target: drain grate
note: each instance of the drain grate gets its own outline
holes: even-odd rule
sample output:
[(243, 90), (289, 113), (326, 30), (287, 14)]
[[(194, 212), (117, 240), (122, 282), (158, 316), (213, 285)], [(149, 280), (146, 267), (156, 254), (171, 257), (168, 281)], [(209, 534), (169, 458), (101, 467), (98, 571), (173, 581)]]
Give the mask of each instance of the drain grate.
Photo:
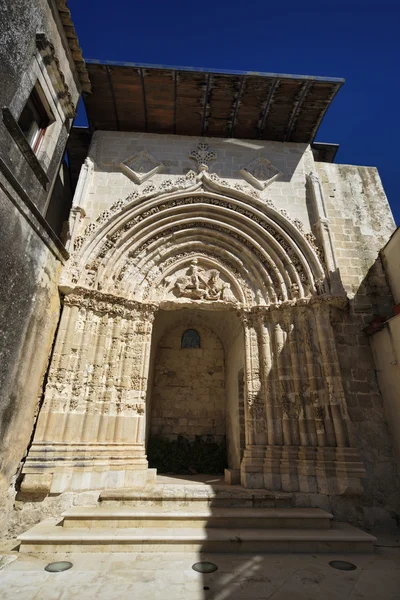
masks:
[(357, 569), (356, 565), (352, 563), (345, 561), (337, 560), (333, 560), (335, 561), (330, 561), (329, 564), (332, 568), (345, 571), (351, 571)]
[(210, 573), (214, 572), (218, 569), (217, 565), (211, 562), (205, 561), (201, 561), (203, 562), (198, 562), (192, 565), (192, 569), (200, 573)]
[(67, 561), (59, 561), (57, 562), (53, 562), (46, 565), (45, 570), (49, 572), (60, 572), (65, 571), (71, 568), (73, 565), (71, 562)]

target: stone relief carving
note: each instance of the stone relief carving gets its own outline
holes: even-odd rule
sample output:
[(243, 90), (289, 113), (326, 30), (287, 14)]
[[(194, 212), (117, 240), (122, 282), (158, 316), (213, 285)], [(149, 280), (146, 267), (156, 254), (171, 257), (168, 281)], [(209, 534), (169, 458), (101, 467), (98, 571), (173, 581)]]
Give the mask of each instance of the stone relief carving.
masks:
[(243, 178), (256, 188), (260, 190), (263, 190), (279, 177), (283, 173), (273, 166), (271, 162), (263, 156), (259, 156), (252, 161), (251, 163), (244, 167), (239, 171)]
[[(250, 210), (242, 208), (234, 204), (219, 199), (203, 197), (199, 198), (193, 197), (181, 198), (183, 199), (172, 200), (152, 209), (155, 213), (163, 209), (181, 205), (192, 204), (199, 202), (205, 204), (210, 204), (220, 206), (232, 210), (249, 218), (256, 222), (274, 237), (288, 254), (297, 271), (299, 272), (300, 278), (305, 277), (301, 263), (288, 242), (268, 223), (256, 215)], [(116, 232), (117, 236), (114, 234), (110, 237), (114, 241), (119, 237), (133, 225), (143, 220), (148, 215), (143, 213), (126, 223), (122, 229)], [(215, 228), (223, 232), (225, 229), (220, 226), (202, 223), (197, 223), (195, 227), (204, 227)], [(251, 249), (254, 245), (247, 241), (243, 242)], [(237, 234), (232, 232), (228, 234), (242, 240)], [(188, 227), (186, 224), (180, 228)], [(172, 227), (171, 232), (176, 231)], [(256, 256), (261, 256), (259, 252)], [(151, 240), (146, 243), (150, 244)]]
[[(279, 302), (283, 302), (284, 298), (280, 292), (281, 284), (279, 272), (261, 253), (250, 241), (242, 237), (239, 233), (230, 231), (219, 225), (199, 221), (172, 227), (162, 233), (155, 235), (129, 253), (128, 260), (116, 276), (116, 288), (120, 287), (117, 282), (125, 278), (125, 271), (127, 276), (134, 267), (134, 263), (140, 258), (147, 247), (168, 236), (185, 228), (206, 228), (215, 230), (233, 237), (246, 246), (258, 259), (264, 266), (269, 274), (272, 285), (268, 286), (270, 301), (276, 303), (276, 293)], [(305, 288), (305, 296), (309, 287), (308, 278), (299, 259), (285, 239), (268, 224), (256, 217), (255, 219), (280, 243), (289, 256), (292, 263), (299, 274), (300, 280)], [(205, 203), (221, 204), (221, 200), (206, 198), (191, 198), (172, 200), (159, 208), (165, 208), (179, 204), (193, 203), (199, 200)], [(140, 222), (145, 216), (144, 212), (124, 225), (124, 228), (117, 231), (111, 236), (111, 241), (114, 242), (135, 223)], [(80, 277), (77, 264), (71, 261), (69, 272), (69, 276), (72, 283), (78, 283)], [(292, 298), (299, 297), (298, 283), (294, 282), (289, 292)], [(226, 202), (227, 207), (231, 207), (242, 213), (248, 213), (250, 217), (255, 217), (251, 212)], [(95, 280), (95, 272), (88, 272), (88, 279), (84, 284), (91, 285)], [(102, 246), (101, 255), (108, 246), (112, 249), (112, 245)], [(96, 259), (89, 267), (99, 265)], [(160, 209), (156, 207), (150, 210), (156, 212)], [(324, 293), (321, 285), (319, 293)], [(66, 281), (64, 276), (62, 283)]]
[(141, 184), (154, 175), (163, 171), (165, 167), (163, 163), (157, 160), (146, 151), (142, 151), (130, 157), (121, 163), (120, 164), (121, 170), (131, 179), (137, 184)]
[(167, 276), (164, 280), (164, 285), (168, 288), (173, 288), (178, 297), (184, 297), (196, 300), (202, 300), (215, 301), (222, 300), (226, 302), (236, 302), (236, 298), (230, 289), (230, 284), (222, 280), (218, 269), (205, 270), (198, 266), (198, 259), (193, 259), (188, 270), (186, 275), (180, 276)]
[[(119, 297), (110, 294), (106, 294), (84, 288), (75, 288), (73, 293), (65, 295), (63, 302), (65, 306), (76, 306), (97, 312), (103, 314), (113, 315), (131, 319), (137, 318), (144, 321), (146, 327), (153, 322), (157, 307), (152, 304), (144, 304)], [(138, 333), (141, 326), (137, 325)]]
[(281, 403), (283, 411), (288, 418), (295, 419), (299, 417), (303, 407), (302, 398), (296, 394), (294, 398), (290, 398), (286, 393), (283, 393), (281, 399)]
[(322, 263), (324, 264), (325, 260), (323, 249), (318, 245), (317, 240), (313, 233), (311, 232), (307, 232), (309, 233), (304, 233), (304, 237), (306, 238), (310, 245), (313, 249)]
[(210, 148), (208, 144), (204, 142), (199, 142), (196, 149), (191, 151), (188, 158), (195, 160), (198, 165), (198, 170), (200, 171), (204, 170), (204, 167), (208, 168), (209, 163), (216, 160), (217, 156), (216, 151)]
[[(254, 298), (254, 294), (250, 288), (248, 283), (242, 276), (238, 270), (229, 262), (223, 259), (219, 255), (217, 259), (216, 256), (210, 252), (202, 251), (201, 256), (207, 257), (220, 264), (226, 268), (234, 277), (237, 283), (241, 289), (248, 304), (252, 304)], [(188, 259), (198, 257), (198, 251), (194, 251), (192, 252), (179, 252), (166, 259), (159, 268), (159, 273), (163, 273), (171, 265), (183, 259)], [(152, 278), (146, 277), (147, 281), (143, 295), (143, 299), (148, 298), (151, 290)], [(127, 263), (125, 263), (120, 272), (121, 273)], [(123, 275), (121, 279), (118, 275), (118, 280), (123, 279)]]
[(248, 404), (252, 420), (254, 421), (255, 429), (257, 432), (261, 432), (263, 433), (267, 431), (266, 420), (266, 413), (265, 400), (260, 392), (252, 394), (248, 394), (247, 402)]

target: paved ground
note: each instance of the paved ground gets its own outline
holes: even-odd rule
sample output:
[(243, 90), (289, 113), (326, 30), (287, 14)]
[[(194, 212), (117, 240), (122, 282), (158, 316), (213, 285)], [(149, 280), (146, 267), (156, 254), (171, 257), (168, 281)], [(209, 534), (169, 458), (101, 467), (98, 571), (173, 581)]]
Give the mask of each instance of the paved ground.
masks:
[[(46, 555), (42, 554), (20, 554), (12, 550), (14, 544), (10, 542), (0, 543), (0, 600), (230, 600), (400, 600), (400, 535), (386, 535), (373, 531), (378, 538), (378, 546), (373, 555), (352, 555), (222, 554), (141, 553), (94, 553)], [(63, 573), (47, 573), (43, 567), (50, 562), (63, 559), (73, 562), (73, 568)], [(219, 566), (215, 573), (202, 575), (192, 570), (192, 564), (200, 560), (210, 560)], [(357, 566), (356, 570), (348, 572), (336, 570), (329, 566), (329, 561), (336, 559), (351, 561)]]

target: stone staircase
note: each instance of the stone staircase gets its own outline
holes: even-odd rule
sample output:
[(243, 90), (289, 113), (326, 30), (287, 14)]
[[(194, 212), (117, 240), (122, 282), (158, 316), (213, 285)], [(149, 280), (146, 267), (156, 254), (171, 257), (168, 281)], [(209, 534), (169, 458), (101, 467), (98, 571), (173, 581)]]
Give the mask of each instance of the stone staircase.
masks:
[(154, 486), (146, 490), (120, 490), (103, 492), (100, 496), (99, 505), (94, 507), (76, 507), (67, 511), (58, 519), (47, 519), (20, 536), (20, 552), (179, 552), (188, 551), (234, 553), (298, 552), (307, 553), (323, 552), (334, 553), (367, 553), (373, 550), (374, 537), (348, 524), (334, 522), (331, 514), (319, 508), (278, 508), (276, 504), (285, 504), (285, 497), (272, 496), (275, 506), (271, 506), (271, 494), (262, 490), (245, 490), (234, 486), (210, 490), (209, 486)]

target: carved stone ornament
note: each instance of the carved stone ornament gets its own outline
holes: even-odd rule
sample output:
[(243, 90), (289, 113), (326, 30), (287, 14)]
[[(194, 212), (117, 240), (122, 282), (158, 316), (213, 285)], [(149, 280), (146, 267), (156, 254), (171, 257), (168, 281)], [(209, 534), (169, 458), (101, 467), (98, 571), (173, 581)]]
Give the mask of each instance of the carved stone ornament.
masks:
[(227, 302), (237, 302), (230, 288), (230, 284), (222, 280), (218, 269), (213, 269), (206, 271), (198, 266), (198, 259), (193, 259), (191, 263), (186, 275), (164, 277), (164, 285), (169, 288), (173, 288), (178, 297), (184, 297), (196, 300), (216, 301), (221, 300)]
[(198, 164), (198, 171), (207, 170), (208, 166), (210, 162), (216, 160), (217, 156), (216, 152), (211, 148), (210, 148), (208, 144), (204, 142), (198, 142), (197, 149), (190, 151), (189, 158), (195, 160)]
[(259, 156), (253, 160), (250, 164), (240, 170), (240, 173), (244, 179), (256, 188), (263, 191), (268, 186), (281, 175), (280, 171), (272, 165), (270, 161), (263, 156)]
[[(146, 327), (153, 322), (157, 306), (153, 304), (145, 304), (125, 299), (114, 295), (77, 287), (73, 291), (73, 293), (65, 295), (63, 299), (63, 304), (67, 306), (76, 306), (82, 309), (91, 310), (104, 315), (113, 315), (125, 318), (140, 318), (144, 320)], [(137, 330), (134, 332), (139, 335), (140, 331)]]
[(142, 151), (125, 160), (120, 165), (121, 170), (131, 179), (137, 184), (141, 184), (157, 173), (162, 172), (165, 168), (164, 164), (158, 161), (146, 151)]

